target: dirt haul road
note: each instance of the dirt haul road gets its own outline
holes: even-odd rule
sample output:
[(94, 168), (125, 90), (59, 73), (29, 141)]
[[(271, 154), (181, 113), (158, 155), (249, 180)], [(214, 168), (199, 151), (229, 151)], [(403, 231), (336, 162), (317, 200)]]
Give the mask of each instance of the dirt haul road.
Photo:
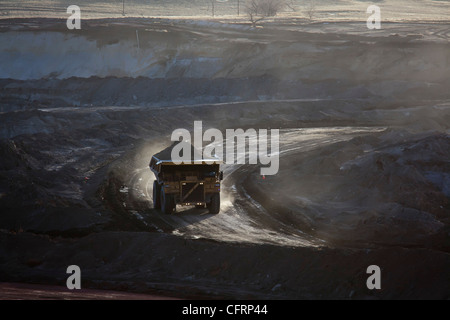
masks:
[[(270, 179), (270, 176), (260, 176), (253, 177), (254, 172), (260, 170), (259, 166), (251, 165), (223, 164), (224, 178), (221, 199), (221, 215), (209, 215), (207, 209), (185, 208), (179, 206), (176, 215), (165, 215), (156, 210), (140, 212), (126, 204), (127, 208), (146, 223), (160, 231), (164, 231), (195, 239), (203, 238), (221, 241), (241, 243), (263, 243), (292, 246), (315, 246), (326, 245), (323, 239), (314, 237), (300, 227), (306, 225), (301, 214), (288, 221), (279, 218), (279, 212), (268, 211), (247, 192), (244, 181), (251, 179)], [(314, 148), (320, 148), (341, 141), (346, 141), (361, 135), (382, 131), (385, 128), (358, 128), (350, 127), (336, 128), (328, 128), (290, 129), (282, 129), (280, 136), (280, 161), (283, 162), (283, 157), (288, 154), (305, 153)], [(147, 167), (135, 169), (134, 173), (121, 189), (122, 193), (131, 193), (132, 197), (147, 198), (151, 207), (153, 181), (155, 177)], [(280, 196), (276, 189), (266, 196), (273, 201)], [(248, 164), (248, 154), (237, 154), (238, 158), (245, 156)]]

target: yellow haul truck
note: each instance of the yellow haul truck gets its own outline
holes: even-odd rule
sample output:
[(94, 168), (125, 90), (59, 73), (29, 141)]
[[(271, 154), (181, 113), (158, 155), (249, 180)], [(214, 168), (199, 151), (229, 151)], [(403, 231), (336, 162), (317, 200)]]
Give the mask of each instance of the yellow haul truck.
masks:
[(203, 159), (201, 155), (193, 146), (189, 144), (191, 151), (190, 161), (188, 163), (176, 164), (172, 161), (172, 150), (176, 144), (181, 142), (176, 142), (169, 147), (154, 155), (151, 160), (149, 166), (156, 178), (153, 185), (153, 202), (154, 208), (160, 210), (166, 214), (171, 214), (175, 212), (177, 204), (184, 205), (194, 205), (198, 208), (203, 208), (206, 206), (211, 214), (218, 214), (220, 210), (220, 183), (223, 178), (223, 173), (220, 169), (221, 160), (215, 158), (211, 159)]

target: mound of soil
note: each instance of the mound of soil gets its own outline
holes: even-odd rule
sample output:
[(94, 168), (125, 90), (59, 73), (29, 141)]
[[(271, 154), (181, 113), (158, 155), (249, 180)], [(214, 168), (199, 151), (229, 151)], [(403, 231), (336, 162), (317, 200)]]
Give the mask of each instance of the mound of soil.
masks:
[(354, 246), (362, 246), (382, 244), (408, 246), (435, 246), (449, 251), (448, 237), (450, 225), (449, 173), (450, 169), (450, 135), (435, 133), (411, 135), (401, 131), (390, 130), (375, 136), (360, 137), (306, 154), (293, 154), (286, 158), (279, 173), (262, 181), (257, 178), (257, 190), (248, 181), (247, 188), (259, 195), (268, 194), (282, 204), (281, 212), (287, 215), (294, 221), (303, 221), (309, 231), (332, 242)]

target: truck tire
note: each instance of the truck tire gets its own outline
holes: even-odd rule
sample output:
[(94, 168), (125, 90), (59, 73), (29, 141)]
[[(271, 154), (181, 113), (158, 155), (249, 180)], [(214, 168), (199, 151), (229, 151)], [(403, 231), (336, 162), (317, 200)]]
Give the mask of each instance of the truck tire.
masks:
[(168, 194), (165, 193), (164, 188), (165, 187), (162, 187), (160, 192), (160, 196), (161, 210), (164, 214), (172, 214), (174, 211), (175, 207), (172, 195)]
[(154, 180), (153, 187), (153, 207), (158, 210), (161, 209), (160, 193), (161, 189), (161, 188), (157, 180)]
[(211, 198), (211, 200), (208, 207), (209, 211), (209, 213), (214, 214), (218, 214), (220, 210), (220, 193), (215, 193)]

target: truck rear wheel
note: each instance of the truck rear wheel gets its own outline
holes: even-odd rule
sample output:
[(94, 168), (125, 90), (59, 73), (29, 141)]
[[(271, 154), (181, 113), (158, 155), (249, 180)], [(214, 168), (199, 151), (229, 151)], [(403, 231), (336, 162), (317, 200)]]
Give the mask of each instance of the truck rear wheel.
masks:
[(166, 214), (171, 214), (174, 212), (175, 206), (173, 196), (169, 194), (166, 194), (164, 190), (164, 187), (162, 187), (160, 193), (161, 211)]
[(161, 188), (157, 180), (154, 180), (153, 187), (153, 207), (158, 210), (161, 209), (160, 193), (161, 189)]
[(218, 214), (220, 210), (220, 193), (215, 193), (211, 198), (211, 200), (208, 206), (209, 212), (209, 213), (214, 214)]

